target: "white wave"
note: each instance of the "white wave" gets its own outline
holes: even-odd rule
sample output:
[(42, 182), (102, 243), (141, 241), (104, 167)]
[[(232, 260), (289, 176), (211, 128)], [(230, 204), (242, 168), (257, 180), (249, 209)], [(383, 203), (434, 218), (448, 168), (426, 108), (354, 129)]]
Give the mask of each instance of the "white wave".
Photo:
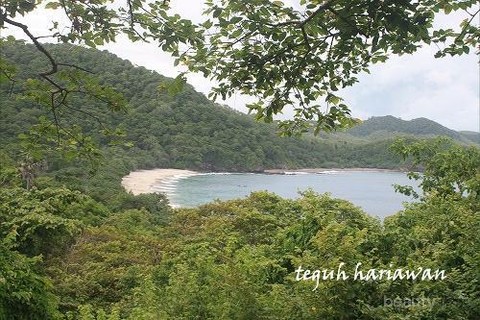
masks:
[(297, 171), (287, 171), (283, 173), (286, 175), (306, 175), (310, 174), (309, 172)]
[(152, 190), (162, 191), (171, 192), (176, 190), (176, 187), (168, 187), (162, 186), (156, 185), (158, 186), (152, 186)]
[(341, 171), (335, 170), (324, 170), (326, 171), (321, 171), (316, 174), (336, 174), (341, 173)]
[(196, 175), (231, 175), (240, 174), (242, 173), (226, 172), (206, 172), (204, 173), (199, 173)]

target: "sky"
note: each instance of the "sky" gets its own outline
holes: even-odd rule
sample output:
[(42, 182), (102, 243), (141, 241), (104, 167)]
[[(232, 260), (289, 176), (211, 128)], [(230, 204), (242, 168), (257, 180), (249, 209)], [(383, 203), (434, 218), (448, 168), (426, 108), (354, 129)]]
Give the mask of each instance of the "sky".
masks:
[[(436, 60), (433, 56), (437, 49), (433, 46), (426, 46), (413, 55), (393, 56), (385, 63), (372, 66), (369, 74), (361, 74), (357, 84), (341, 91), (341, 95), (351, 108), (353, 116), (364, 120), (374, 116), (392, 115), (407, 120), (422, 117), (428, 118), (454, 130), (480, 131), (480, 72), (478, 56), (473, 53), (458, 57), (447, 57)], [(154, 70), (166, 76), (174, 77), (184, 70), (173, 66), (173, 59), (154, 44), (131, 43), (124, 39), (119, 39), (116, 43), (98, 48), (109, 51), (124, 59), (130, 60), (133, 64)], [(35, 35), (47, 34), (55, 11), (49, 10), (36, 10), (31, 14), (16, 20), (26, 24)], [(187, 1), (171, 0), (172, 9), (185, 17), (195, 21), (201, 21), (202, 1)], [(208, 94), (213, 83), (198, 74), (190, 74), (187, 78), (189, 83), (198, 91)], [(245, 103), (254, 102), (253, 98), (237, 94), (226, 101), (219, 100), (215, 102), (226, 104), (235, 109), (246, 112)], [(435, 23), (440, 26), (453, 26), (458, 24), (459, 17), (454, 15), (440, 17)], [(12, 34), (18, 38), (25, 38), (19, 30), (10, 29), (2, 31), (2, 36)], [(287, 111), (280, 118), (285, 119), (292, 115)], [(284, 1), (295, 6), (294, 0)]]

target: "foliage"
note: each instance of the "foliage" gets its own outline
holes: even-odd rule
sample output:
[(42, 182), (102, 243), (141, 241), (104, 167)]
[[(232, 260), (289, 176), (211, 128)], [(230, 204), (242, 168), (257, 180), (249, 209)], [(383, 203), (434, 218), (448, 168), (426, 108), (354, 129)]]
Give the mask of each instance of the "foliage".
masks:
[[(385, 227), (347, 202), (308, 192), (297, 200), (285, 200), (271, 194), (261, 192), (253, 194), (246, 199), (209, 204), (195, 209), (181, 210), (158, 232), (159, 260), (147, 267), (151, 260), (144, 258), (136, 261), (145, 272), (134, 289), (117, 288), (124, 295), (112, 302), (127, 319), (178, 318), (291, 319), (343, 318), (348, 319), (403, 319), (407, 317), (430, 319), (475, 319), (478, 302), (478, 254), (479, 242), (476, 236), (480, 223), (477, 212), (465, 204), (434, 196), (422, 202), (411, 205), (402, 212), (386, 220)], [(314, 281), (295, 281), (295, 270), (300, 266), (311, 269), (336, 269), (341, 262), (345, 263), (344, 270), (352, 276), (356, 262), (362, 262), (365, 268), (414, 268), (421, 266), (446, 270), (448, 277), (442, 281), (321, 281), (316, 291)], [(77, 264), (81, 269), (64, 269), (83, 275), (72, 282), (76, 288), (97, 283), (92, 277), (104, 277), (108, 275), (92, 271), (101, 270), (117, 258), (113, 240), (98, 246), (101, 259), (87, 256), (89, 261), (99, 264), (94, 268)], [(431, 298), (434, 304), (430, 307), (415, 306), (399, 309), (384, 304), (385, 297)], [(117, 287), (130, 277), (119, 273), (122, 264), (117, 262), (115, 269), (108, 273), (110, 277), (121, 276), (116, 283)], [(108, 295), (99, 302), (97, 294), (88, 301), (95, 304), (92, 309), (107, 308)], [(135, 259), (139, 251), (126, 249), (121, 259)], [(81, 245), (75, 255), (89, 247), (89, 241)], [(77, 297), (74, 293), (63, 292), (62, 297)], [(131, 245), (124, 242), (125, 249)]]
[[(244, 319), (258, 318), (291, 319), (343, 318), (348, 319), (404, 319), (411, 318), (434, 319), (475, 319), (479, 303), (478, 253), (480, 244), (477, 235), (480, 226), (478, 201), (472, 201), (470, 194), (451, 194), (444, 187), (443, 176), (453, 176), (458, 169), (453, 166), (460, 151), (468, 152), (472, 164), (479, 159), (478, 149), (450, 146), (441, 153), (420, 149), (418, 155), (428, 152), (423, 159), (426, 170), (424, 182), (437, 178), (438, 185), (436, 191), (426, 193), (420, 202), (408, 205), (404, 210), (386, 220), (383, 225), (347, 202), (308, 191), (296, 200), (286, 200), (265, 192), (254, 193), (246, 199), (212, 203), (198, 208), (177, 210), (168, 223), (153, 233), (148, 232), (148, 224), (135, 223), (140, 229), (127, 228), (129, 236), (141, 232), (144, 236), (140, 242), (156, 240), (159, 245), (155, 263), (150, 259), (135, 260), (141, 249), (124, 249), (125, 255), (121, 258), (137, 262), (145, 272), (132, 288), (118, 288), (125, 294), (111, 302), (110, 307), (105, 302), (112, 293), (99, 300), (91, 298), (80, 303), (94, 303), (93, 309), (119, 308), (126, 319), (141, 319), (182, 317)], [(364, 268), (389, 269), (395, 268), (414, 269), (419, 266), (445, 270), (448, 278), (440, 281), (320, 281), (316, 291), (314, 281), (295, 281), (295, 271), (300, 265), (306, 269), (336, 269), (341, 262), (345, 263), (344, 270), (351, 275), (357, 262), (362, 262)], [(118, 258), (116, 254), (114, 242), (98, 245), (102, 259), (91, 257), (85, 260), (97, 263), (96, 271)], [(385, 297), (393, 299), (400, 297), (430, 299), (431, 306), (420, 305), (397, 308), (384, 302)], [(96, 283), (94, 274), (84, 263), (80, 269), (64, 269), (83, 275), (81, 284), (72, 279), (75, 289)], [(119, 236), (123, 233), (121, 226), (130, 223), (114, 222), (115, 228), (102, 228), (104, 233)], [(120, 273), (120, 262), (110, 276), (118, 275), (117, 286), (131, 278), (125, 273)], [(77, 255), (89, 246), (90, 240), (78, 247)], [(467, 181), (478, 181), (478, 176), (461, 175)], [(76, 295), (63, 290), (64, 301)], [(137, 216), (133, 211), (123, 217)], [(413, 144), (409, 150), (414, 150), (418, 144)], [(101, 273), (96, 276), (107, 277)]]
[(4, 237), (12, 232), (17, 235), (16, 244), (16, 249), (30, 256), (57, 254), (59, 250), (66, 250), (74, 238), (81, 230), (83, 225), (96, 224), (108, 214), (105, 208), (88, 197), (80, 193), (66, 189), (49, 189), (28, 191), (24, 189), (15, 188), (13, 189), (0, 189), (0, 235)]
[(153, 266), (161, 259), (161, 249), (163, 245), (155, 235), (155, 232), (159, 232), (159, 227), (152, 222), (151, 215), (144, 211), (131, 210), (115, 215), (112, 220), (99, 227), (90, 228), (77, 238), (76, 246), (61, 258), (50, 262), (47, 271), (53, 279), (55, 285), (56, 293), (61, 297), (60, 306), (64, 312), (75, 311), (81, 304), (92, 304), (97, 308), (114, 309), (115, 305), (121, 305), (124, 313), (133, 308), (134, 289), (141, 285)]
[[(108, 113), (97, 103), (85, 98), (78, 98), (75, 104), (89, 106), (94, 109), (94, 114), (106, 127), (117, 127), (128, 133), (124, 141), (135, 142), (130, 147), (120, 144), (112, 146), (89, 118), (73, 111), (63, 120), (66, 126), (76, 125), (97, 145), (101, 146), (106, 166), (97, 168), (99, 175), (93, 176), (88, 162), (79, 159), (61, 160), (56, 148), (47, 153), (46, 172), (54, 172), (55, 181), (72, 183), (75, 179), (75, 188), (86, 191), (97, 199), (109, 199), (109, 204), (113, 204), (112, 198), (121, 192), (118, 183), (109, 183), (108, 187), (99, 187), (114, 179), (118, 179), (132, 170), (159, 167), (185, 168), (209, 171), (257, 171), (270, 168), (333, 167), (366, 167), (397, 168), (402, 165), (401, 159), (388, 152), (387, 146), (393, 142), (398, 125), (385, 118), (377, 124), (368, 119), (357, 129), (327, 135), (284, 138), (277, 137), (275, 125), (257, 123), (250, 117), (243, 115), (228, 108), (213, 104), (187, 85), (175, 98), (158, 90), (158, 84), (168, 80), (143, 68), (135, 67), (130, 63), (105, 52), (77, 47), (47, 45), (51, 53), (60, 60), (68, 58), (73, 62), (87, 69), (97, 69), (100, 82), (116, 88), (129, 102), (129, 113), (127, 117)], [(2, 103), (0, 135), (9, 156), (19, 162), (25, 160), (25, 154), (18, 151), (16, 135), (20, 132), (28, 133), (31, 127), (37, 123), (37, 117), (43, 110), (29, 101), (15, 99), (23, 95), (22, 87), (15, 86), (12, 95), (7, 94), (10, 87), (6, 86), (0, 95)], [(23, 64), (32, 70), (41, 69), (43, 61), (33, 46), (16, 42), (3, 45), (2, 55), (12, 63)], [(362, 128), (369, 128), (379, 135), (359, 136), (354, 133)], [(427, 131), (423, 134), (455, 134), (447, 129)], [(21, 143), (32, 153), (38, 149), (21, 138)], [(45, 155), (45, 147), (40, 151)], [(383, 131), (375, 131), (377, 127)]]
[(408, 266), (419, 265), (447, 270), (447, 279), (437, 282), (415, 282), (403, 287), (392, 287), (389, 296), (423, 296), (437, 301), (430, 310), (415, 310), (411, 313), (414, 318), (439, 319), (475, 319), (480, 302), (479, 290), (480, 270), (478, 265), (480, 242), (477, 236), (480, 226), (480, 213), (477, 202), (476, 208), (467, 200), (460, 200), (438, 193), (430, 195), (421, 202), (409, 206), (402, 212), (385, 220), (384, 245), (391, 248), (386, 258), (397, 261), (402, 261), (402, 265)]
[[(423, 170), (421, 175), (417, 172), (409, 172), (409, 178), (417, 180), (421, 180), (420, 186), (426, 196), (434, 194), (454, 200), (470, 201), (472, 204), (479, 203), (480, 199), (480, 152), (479, 148), (474, 146), (466, 147), (456, 145), (450, 140), (439, 138), (435, 140), (426, 140), (408, 144), (403, 140), (398, 140), (391, 148), (404, 157), (404, 159), (411, 157), (413, 167), (419, 167)], [(406, 188), (406, 192), (412, 192)]]
[[(111, 111), (125, 111), (125, 102), (122, 96), (110, 87), (100, 84), (97, 79), (77, 68), (72, 68), (69, 64), (59, 63), (48, 72), (41, 72), (52, 63), (53, 57), (48, 53), (49, 59), (40, 58), (38, 63), (30, 69), (23, 70), (18, 73), (8, 72), (9, 83), (3, 83), (2, 88), (9, 95), (23, 102), (19, 104), (35, 104), (42, 112), (36, 114), (37, 123), (28, 128), (28, 134), (21, 134), (22, 143), (20, 145), (25, 157), (36, 161), (40, 161), (53, 152), (62, 152), (65, 158), (85, 158), (96, 162), (100, 156), (97, 145), (91, 137), (84, 134), (79, 126), (70, 120), (72, 115), (82, 114), (83, 117), (88, 116), (90, 120), (100, 122), (100, 131), (106, 136), (114, 140), (123, 133), (113, 130), (102, 125), (98, 118), (90, 111), (76, 105), (76, 100), (80, 97), (86, 97), (91, 101), (107, 104)], [(6, 66), (12, 64), (3, 57), (3, 50), (13, 39), (0, 39), (0, 45), (2, 49), (2, 54), (0, 58)], [(43, 79), (38, 79), (39, 73)], [(43, 52), (47, 52), (42, 45)], [(21, 58), (28, 59), (28, 55)], [(27, 59), (25, 65), (29, 63)]]
[(39, 258), (29, 258), (15, 250), (16, 244), (16, 235), (14, 231), (6, 235), (2, 235), (0, 239), (0, 319), (5, 320), (10, 319), (14, 320), (29, 319), (61, 319), (61, 315), (57, 309), (58, 299), (52, 292), (52, 286), (50, 280), (43, 275), (37, 273)]
[(401, 134), (424, 138), (424, 137), (441, 136), (448, 137), (462, 143), (469, 144), (475, 143), (480, 145), (480, 139), (476, 139), (474, 135), (467, 135), (463, 132), (458, 132), (447, 128), (431, 120), (424, 118), (418, 118), (407, 121), (391, 116), (381, 116), (377, 117), (372, 117), (347, 131), (351, 135), (361, 138), (373, 138), (374, 134), (380, 137), (387, 135)]
[[(411, 54), (424, 43), (445, 44), (435, 56), (464, 54), (477, 47), (480, 29), (473, 22), (479, 13), (476, 0), (446, 1), (423, 0), (415, 2), (407, 1), (332, 1), (302, 0), (293, 7), (282, 1), (257, 1), (246, 3), (231, 0), (205, 1), (204, 21), (197, 25), (170, 10), (169, 1), (151, 2), (144, 0), (128, 0), (120, 4), (110, 5), (108, 0), (70, 1), (43, 0), (34, 2), (22, 1), (10, 1), (0, 6), (0, 28), (10, 27), (21, 29), (48, 61), (49, 67), (38, 73), (42, 81), (30, 80), (37, 90), (36, 99), (42, 100), (55, 116), (59, 107), (65, 108), (69, 103), (66, 96), (79, 91), (115, 106), (115, 98), (109, 90), (100, 94), (86, 90), (73, 79), (58, 79), (61, 74), (87, 70), (69, 62), (65, 63), (54, 58), (27, 26), (16, 21), (16, 17), (34, 12), (41, 7), (57, 10), (67, 17), (67, 28), (52, 20), (52, 37), (64, 43), (78, 43), (93, 47), (115, 41), (119, 35), (127, 35), (131, 41), (153, 41), (165, 51), (169, 52), (192, 71), (198, 71), (219, 83), (212, 93), (212, 97), (220, 96), (224, 99), (236, 92), (253, 95), (260, 100), (249, 107), (257, 113), (257, 118), (272, 121), (272, 116), (282, 111), (285, 106), (293, 105), (296, 112), (294, 120), (282, 122), (283, 133), (290, 134), (302, 131), (314, 121), (316, 132), (345, 127), (356, 123), (337, 91), (356, 82), (358, 73), (367, 72), (372, 64), (386, 61), (390, 54)], [(447, 14), (463, 11), (468, 17), (460, 23), (459, 30), (437, 30), (432, 27), (433, 18), (441, 12)], [(2, 60), (2, 78), (12, 79), (12, 68)], [(184, 81), (184, 74), (180, 74), (173, 83), (172, 90), (177, 91)], [(57, 139), (62, 139), (62, 133), (57, 131)], [(94, 86), (101, 91), (105, 87)]]
[[(154, 40), (191, 68), (220, 81), (214, 93), (225, 97), (237, 90), (258, 95), (262, 101), (252, 107), (258, 118), (270, 119), (287, 104), (299, 102), (296, 120), (283, 127), (289, 133), (302, 128), (306, 120), (317, 120), (317, 128), (330, 130), (353, 122), (336, 90), (354, 84), (357, 73), (366, 71), (372, 63), (384, 61), (389, 54), (413, 53), (421, 43), (431, 41), (448, 45), (437, 56), (462, 54), (478, 44), (478, 27), (471, 24), (478, 12), (469, 13), (476, 1), (302, 1), (302, 13), (278, 1), (207, 1), (206, 22), (199, 26), (168, 12), (168, 2), (149, 2), (142, 0), (127, 0), (124, 6), (110, 6), (108, 1), (47, 1), (6, 1), (0, 4), (0, 29), (8, 25), (21, 28), (32, 40), (33, 46), (3, 39), (0, 61), (1, 114), (0, 193), (0, 319), (60, 319), (126, 319), (212, 318), (229, 319), (477, 319), (480, 306), (479, 176), (480, 154), (477, 147), (460, 147), (438, 142), (397, 143), (394, 149), (424, 171), (423, 176), (411, 172), (410, 177), (421, 179), (424, 193), (419, 201), (381, 223), (348, 202), (309, 191), (290, 201), (266, 192), (253, 193), (246, 199), (212, 203), (198, 208), (172, 211), (163, 195), (133, 196), (122, 191), (119, 178), (130, 170), (157, 166), (217, 170), (261, 170), (267, 167), (298, 167), (331, 165), (399, 165), (385, 153), (387, 140), (364, 143), (358, 140), (319, 141), (316, 137), (279, 139), (271, 126), (256, 125), (253, 119), (214, 104), (188, 86), (181, 91), (182, 77), (170, 80), (107, 54), (74, 46), (45, 45), (14, 18), (36, 10), (40, 5), (63, 10), (72, 25), (60, 32), (55, 22), (52, 31), (58, 40), (98, 46), (126, 33), (132, 40)], [(447, 270), (447, 278), (441, 281), (319, 281), (317, 290), (313, 281), (295, 281), (297, 267), (335, 269), (342, 263), (350, 275), (358, 261), (366, 268), (415, 268), (420, 266)], [(460, 32), (428, 29), (437, 11), (465, 10), (472, 17), (462, 23)], [(436, 300), (431, 308), (416, 306), (400, 309), (385, 304), (385, 297), (425, 297)], [(97, 146), (104, 148), (106, 163), (93, 175), (77, 155), (95, 155)], [(123, 128), (137, 145), (129, 149), (124, 145), (109, 146), (104, 121), (121, 137)], [(130, 103), (131, 118), (104, 112), (105, 103), (113, 110), (124, 110), (123, 97)], [(34, 164), (46, 157), (48, 161), (39, 178)], [(86, 75), (90, 69), (100, 72), (95, 79)], [(194, 47), (183, 55), (181, 43)], [(317, 104), (321, 98), (328, 105), (326, 110)], [(163, 91), (179, 91), (174, 98)]]
[(135, 196), (130, 193), (124, 193), (123, 198), (119, 197), (120, 201), (117, 211), (123, 211), (131, 209), (143, 209), (147, 211), (151, 214), (152, 223), (155, 225), (160, 225), (166, 223), (171, 210), (167, 199), (165, 195), (163, 194), (152, 193), (148, 194), (140, 194)]
[(20, 175), (18, 171), (15, 167), (15, 162), (4, 150), (0, 150), (0, 187), (13, 187), (22, 185), (22, 181)]
[[(412, 54), (423, 44), (446, 43), (447, 47), (438, 51), (437, 56), (466, 54), (477, 46), (480, 33), (478, 26), (473, 22), (479, 14), (476, 1), (342, 1), (322, 1), (304, 0), (294, 5), (281, 1), (259, 1), (247, 2), (224, 0), (218, 1), (206, 0), (205, 20), (199, 28), (204, 40), (180, 55), (179, 60), (189, 66), (190, 70), (201, 72), (218, 83), (211, 94), (213, 98), (220, 96), (224, 99), (237, 92), (257, 97), (258, 101), (248, 107), (257, 114), (257, 118), (272, 121), (272, 116), (280, 112), (287, 106), (295, 106), (295, 119), (281, 123), (286, 135), (305, 130), (314, 120), (316, 132), (333, 130), (351, 125), (356, 121), (350, 116), (350, 110), (343, 102), (337, 90), (354, 85), (360, 72), (368, 72), (372, 64), (386, 61), (391, 54)], [(448, 14), (454, 11), (464, 11), (468, 17), (460, 24), (460, 30), (435, 30), (431, 24), (439, 11)]]
[[(266, 192), (253, 193), (245, 199), (211, 203), (194, 209), (177, 209), (172, 216), (161, 196), (148, 196), (120, 201), (115, 213), (109, 212), (79, 192), (60, 188), (33, 189), (5, 188), (1, 191), (3, 228), (2, 259), (7, 275), (15, 275), (8, 290), (2, 287), (5, 314), (21, 308), (27, 312), (37, 312), (39, 319), (54, 318), (60, 311), (68, 319), (157, 319), (180, 318), (271, 319), (307, 319), (330, 318), (357, 319), (475, 319), (480, 302), (479, 273), (480, 243), (477, 236), (480, 226), (478, 202), (471, 191), (461, 193), (446, 187), (455, 182), (470, 187), (479, 181), (478, 175), (470, 175), (478, 165), (478, 149), (438, 144), (424, 144), (402, 145), (425, 167), (424, 184), (429, 187), (419, 202), (407, 205), (405, 209), (381, 223), (346, 201), (308, 191), (295, 200), (287, 200)], [(296, 268), (336, 270), (342, 262), (343, 268), (351, 277), (357, 262), (362, 262), (362, 268), (390, 269), (395, 268), (413, 269), (419, 266), (445, 270), (448, 278), (440, 281), (414, 281), (400, 280), (354, 281), (320, 280), (315, 291), (315, 281), (296, 281)], [(385, 297), (393, 299), (400, 297), (432, 299), (434, 305), (399, 308), (384, 304)], [(31, 248), (45, 255), (43, 263), (24, 254), (33, 255)], [(81, 233), (69, 233), (71, 223), (84, 229)], [(24, 238), (33, 238), (26, 251)], [(16, 300), (16, 292), (30, 299)], [(466, 164), (461, 167), (453, 166), (458, 159)], [(47, 243), (56, 250), (42, 248), (41, 243)], [(39, 218), (29, 219), (29, 212), (34, 212)]]

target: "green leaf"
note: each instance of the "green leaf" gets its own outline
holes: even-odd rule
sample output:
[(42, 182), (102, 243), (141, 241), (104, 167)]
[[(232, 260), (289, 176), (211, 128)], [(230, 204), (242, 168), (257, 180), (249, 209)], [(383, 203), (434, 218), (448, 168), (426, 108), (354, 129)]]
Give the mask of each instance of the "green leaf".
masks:
[(220, 8), (218, 8), (214, 10), (213, 13), (213, 18), (216, 18), (220, 16), (222, 12), (222, 9)]
[(102, 38), (98, 37), (97, 36), (94, 40), (95, 45), (99, 45), (100, 46), (104, 44), (104, 40)]
[(46, 10), (47, 9), (57, 9), (62, 5), (58, 2), (50, 2), (45, 5)]
[(203, 27), (207, 29), (211, 28), (213, 24), (211, 20), (206, 20), (202, 25)]
[(443, 9), (445, 14), (449, 14), (452, 10), (453, 9), (452, 5), (451, 5), (447, 3), (447, 4), (444, 5)]

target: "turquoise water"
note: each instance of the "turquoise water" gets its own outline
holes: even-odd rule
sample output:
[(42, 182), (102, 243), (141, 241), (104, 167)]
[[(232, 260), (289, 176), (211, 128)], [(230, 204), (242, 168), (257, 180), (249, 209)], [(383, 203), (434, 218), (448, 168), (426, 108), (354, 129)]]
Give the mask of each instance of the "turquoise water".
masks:
[(408, 179), (404, 173), (394, 172), (348, 171), (332, 171), (324, 174), (312, 173), (305, 173), (281, 175), (251, 174), (247, 173), (237, 174), (201, 174), (177, 180), (172, 185), (163, 187), (169, 188), (168, 195), (172, 204), (183, 207), (191, 207), (210, 202), (216, 199), (226, 200), (245, 197), (253, 191), (266, 190), (287, 198), (295, 198), (299, 196), (298, 192), (310, 188), (319, 193), (329, 192), (335, 197), (345, 199), (361, 207), (370, 214), (381, 218), (393, 214), (402, 209), (402, 202), (407, 201), (412, 201), (412, 199), (401, 194), (395, 193), (392, 184), (412, 185), (412, 181)]

